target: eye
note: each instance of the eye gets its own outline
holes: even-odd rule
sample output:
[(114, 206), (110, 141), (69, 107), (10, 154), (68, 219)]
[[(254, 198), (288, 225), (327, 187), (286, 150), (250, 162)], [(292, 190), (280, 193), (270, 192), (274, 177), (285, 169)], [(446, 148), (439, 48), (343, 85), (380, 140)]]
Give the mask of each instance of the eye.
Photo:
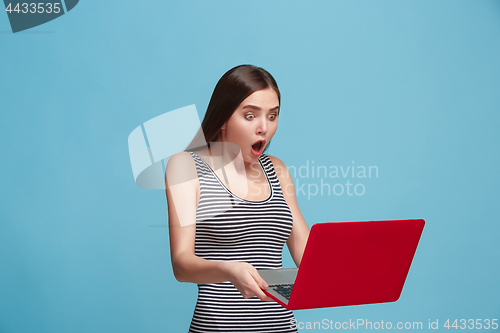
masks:
[(253, 114), (249, 114), (245, 115), (245, 117), (247, 120), (251, 120), (255, 118), (255, 115)]
[(272, 114), (267, 117), (271, 120), (275, 120), (277, 118), (277, 114)]

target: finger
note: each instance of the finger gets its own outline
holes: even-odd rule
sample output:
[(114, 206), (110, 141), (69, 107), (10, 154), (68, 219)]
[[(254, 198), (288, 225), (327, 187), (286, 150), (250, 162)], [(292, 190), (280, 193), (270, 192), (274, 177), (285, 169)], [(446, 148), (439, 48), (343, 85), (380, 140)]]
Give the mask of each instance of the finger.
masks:
[(252, 276), (255, 280), (258, 286), (262, 289), (266, 289), (269, 287), (265, 280), (261, 277), (256, 269), (255, 270), (251, 270), (250, 272)]
[(273, 299), (268, 296), (268, 295), (264, 293), (264, 291), (259, 288), (258, 288), (254, 291), (256, 295), (261, 301), (274, 301)]
[(276, 302), (276, 301), (266, 294), (265, 295), (265, 299), (260, 299), (263, 301), (272, 302)]

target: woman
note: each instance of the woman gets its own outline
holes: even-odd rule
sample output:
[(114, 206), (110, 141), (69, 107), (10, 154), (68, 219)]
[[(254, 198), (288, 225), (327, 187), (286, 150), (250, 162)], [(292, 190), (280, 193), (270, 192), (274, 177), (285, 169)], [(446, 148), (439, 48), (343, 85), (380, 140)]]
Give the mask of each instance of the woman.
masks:
[(277, 158), (263, 154), (277, 129), (280, 103), (280, 93), (274, 78), (264, 69), (249, 65), (242, 65), (232, 69), (222, 76), (215, 88), (199, 133), (185, 152), (178, 153), (169, 160), (166, 170), (166, 188), (168, 205), (171, 254), (174, 275), (178, 281), (197, 283), (199, 291), (198, 299), (189, 332), (225, 331), (266, 332), (296, 332), (293, 314), (272, 300), (262, 291), (269, 286), (260, 276), (257, 269), (281, 269), (281, 254), (285, 241), (295, 263), (299, 267), (308, 236), (309, 229), (298, 207), (292, 179), (283, 162)]

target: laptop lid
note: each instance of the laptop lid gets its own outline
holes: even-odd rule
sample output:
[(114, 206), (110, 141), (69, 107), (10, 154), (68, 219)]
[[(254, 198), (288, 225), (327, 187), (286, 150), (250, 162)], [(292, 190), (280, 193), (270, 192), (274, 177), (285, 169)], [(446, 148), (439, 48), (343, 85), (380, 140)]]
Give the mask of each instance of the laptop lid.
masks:
[(393, 302), (399, 298), (415, 252), (425, 223), (422, 219), (414, 220), (372, 221), (354, 222), (320, 223), (313, 225), (289, 301), (286, 307), (291, 310), (352, 305), (388, 302)]

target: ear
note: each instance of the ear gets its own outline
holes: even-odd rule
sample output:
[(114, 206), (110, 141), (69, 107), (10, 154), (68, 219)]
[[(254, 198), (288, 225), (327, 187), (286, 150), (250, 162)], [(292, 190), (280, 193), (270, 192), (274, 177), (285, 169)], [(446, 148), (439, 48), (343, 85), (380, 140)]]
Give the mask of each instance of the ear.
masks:
[(222, 130), (226, 130), (227, 126), (227, 122), (225, 122), (221, 127), (220, 129)]

